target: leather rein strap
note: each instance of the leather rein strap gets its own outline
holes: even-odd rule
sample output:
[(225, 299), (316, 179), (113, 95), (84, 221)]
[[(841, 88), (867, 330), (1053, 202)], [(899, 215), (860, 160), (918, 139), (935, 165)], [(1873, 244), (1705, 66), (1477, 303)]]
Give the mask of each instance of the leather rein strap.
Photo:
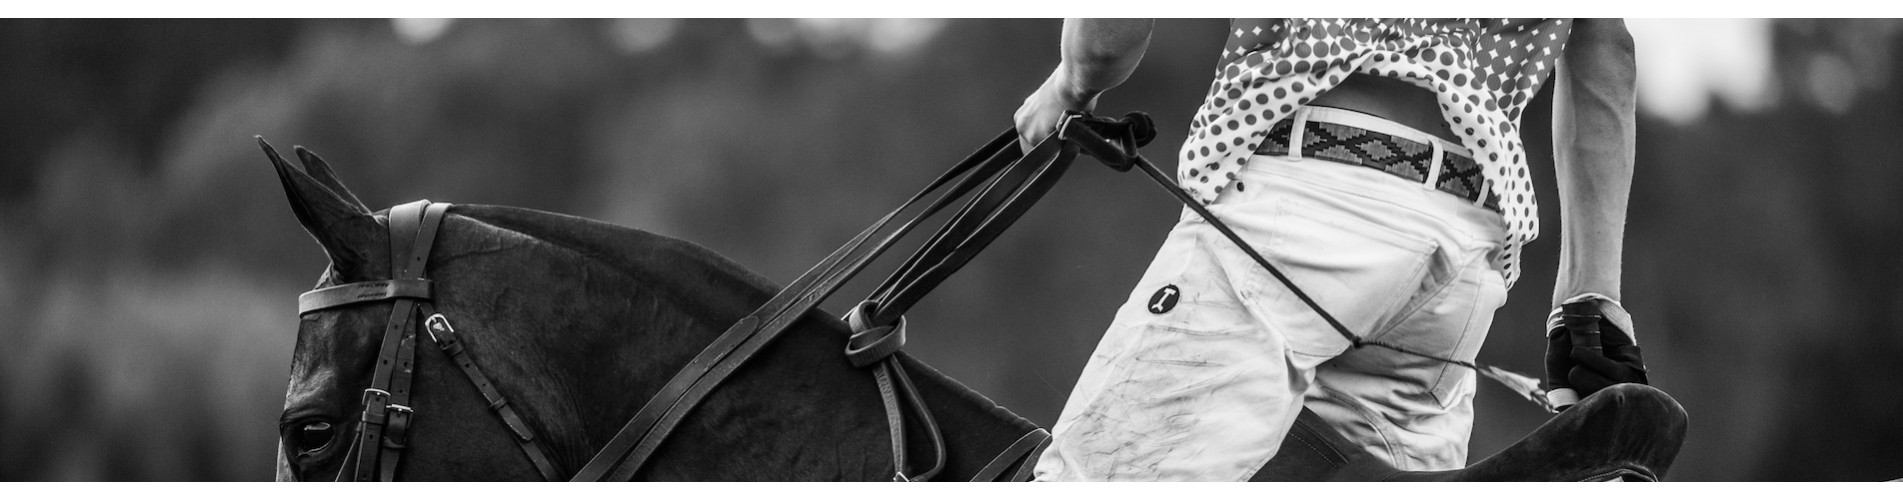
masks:
[(433, 308), (431, 282), (425, 278), (426, 262), (443, 217), (450, 204), (422, 200), (394, 207), (388, 213), (392, 280), (343, 284), (309, 291), (299, 297), (299, 315), (343, 306), (386, 301), (394, 302), (384, 333), (370, 388), (365, 388), (357, 435), (345, 459), (356, 463), (353, 471), (348, 462), (337, 478), (341, 481), (394, 481), (414, 412), (409, 405), (419, 318), (432, 339), (477, 387), (542, 476), (549, 481), (558, 480), (562, 477), (533, 433), (472, 360), (447, 319)]
[[(872, 366), (891, 427), (895, 480), (926, 480), (943, 470), (945, 450), (940, 433), (902, 368), (890, 355), (897, 352), (904, 340), (902, 314), (923, 295), (972, 258), (1024, 212), (1059, 179), (1077, 152), (1076, 146), (1054, 137), (1021, 154), (1015, 130), (1007, 130), (827, 257), (749, 315), (736, 322), (677, 373), (572, 480), (577, 481), (629, 481), (654, 454), (671, 431), (721, 382), (917, 225), (981, 185), (985, 187), (873, 294), (874, 299), (861, 303), (847, 319), (855, 331), (847, 347), (848, 359), (856, 366)], [(921, 473), (907, 475), (904, 417), (906, 407), (921, 417), (937, 454), (933, 467)], [(905, 224), (866, 246), (903, 212), (947, 184), (946, 193)], [(1029, 463), (1021, 458), (1048, 442), (1048, 433), (1038, 428), (1019, 440), (1030, 445), (1007, 447), (1006, 454), (1019, 454), (1005, 463)], [(1119, 122), (1095, 121), (1088, 125), (1115, 128)]]
[[(1015, 164), (1029, 168), (1052, 163), (1060, 152), (1075, 152), (1058, 141), (1048, 141), (1024, 156), (1015, 148), (1016, 132), (1006, 131), (841, 247), (749, 315), (737, 321), (675, 375), (572, 480), (577, 481), (627, 481), (636, 474), (685, 415), (740, 366), (806, 314), (910, 230), (963, 194)], [(907, 209), (967, 172), (971, 172), (925, 209), (923, 214), (909, 221), (868, 247), (867, 243)]]
[[(1006, 131), (848, 242), (748, 316), (735, 323), (676, 374), (572, 480), (631, 480), (674, 428), (723, 380), (915, 227), (975, 189), (979, 192), (847, 318), (856, 333), (847, 340), (846, 357), (856, 367), (871, 367), (889, 420), (896, 480), (928, 480), (946, 465), (942, 434), (902, 366), (892, 357), (904, 343), (903, 312), (986, 247), (1057, 182), (1077, 153), (1077, 146), (1056, 136), (1021, 154), (1014, 129)], [(545, 480), (563, 477), (528, 426), (473, 361), (446, 317), (434, 310), (432, 284), (424, 275), (428, 255), (448, 205), (423, 200), (393, 207), (389, 212), (392, 279), (352, 283), (312, 290), (299, 297), (299, 315), (348, 305), (393, 301), (371, 386), (364, 390), (364, 407), (348, 457), (339, 481), (394, 481), (414, 411), (409, 405), (418, 324), (475, 385)], [(1051, 440), (1048, 431), (1035, 428), (1014, 442), (975, 475), (973, 481), (991, 481), (1017, 464), (1012, 480), (1026, 480), (1037, 453)], [(933, 467), (908, 476), (904, 423), (907, 409), (922, 421), (935, 453)], [(1131, 130), (1141, 128), (1145, 143), (1152, 136), (1146, 116), (1126, 122), (1078, 116), (1067, 117), (1063, 127), (1103, 128), (1132, 138)], [(912, 219), (867, 245), (899, 215), (942, 187), (946, 192)]]

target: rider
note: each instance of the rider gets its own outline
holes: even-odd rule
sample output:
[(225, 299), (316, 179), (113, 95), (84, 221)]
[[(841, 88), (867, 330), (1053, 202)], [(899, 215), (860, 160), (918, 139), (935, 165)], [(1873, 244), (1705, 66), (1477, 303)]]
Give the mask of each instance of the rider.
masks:
[[(1235, 19), (1213, 81), (1181, 150), (1177, 181), (1262, 253), (1352, 333), (1429, 354), (1472, 361), (1519, 271), (1518, 254), (1539, 230), (1519, 125), (1522, 109), (1554, 73), (1553, 134), (1561, 208), (1561, 258), (1549, 326), (1548, 381), (1556, 405), (1564, 406), (1611, 383), (1645, 381), (1629, 317), (1619, 303), (1622, 238), (1634, 153), (1633, 41), (1620, 20), (1511, 19)], [(1198, 216), (1185, 211), (1090, 358), (1035, 469), (1040, 480), (1244, 480), (1274, 455), (1304, 404), (1346, 437), (1403, 470), (1443, 470), (1465, 466), (1476, 380), (1472, 370), (1388, 349), (1357, 348)], [(1063, 112), (1093, 110), (1097, 96), (1127, 79), (1147, 47), (1153, 21), (1069, 19), (1063, 27), (1062, 62), (1014, 116), (1026, 148), (1050, 135)], [(1574, 345), (1561, 317), (1600, 329), (1604, 345)]]

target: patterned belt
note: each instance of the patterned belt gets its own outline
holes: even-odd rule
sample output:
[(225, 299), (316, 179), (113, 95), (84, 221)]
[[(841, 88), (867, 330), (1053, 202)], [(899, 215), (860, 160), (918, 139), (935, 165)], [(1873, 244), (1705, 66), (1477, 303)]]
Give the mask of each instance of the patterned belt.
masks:
[[(1432, 169), (1431, 160), (1434, 150), (1432, 145), (1379, 132), (1343, 125), (1311, 120), (1305, 122), (1301, 152), (1303, 157), (1323, 159), (1372, 168), (1418, 184), (1423, 184)], [(1470, 157), (1450, 151), (1442, 151), (1442, 170), (1435, 183), (1438, 190), (1473, 202), (1480, 196), (1484, 180), (1480, 165)], [(1272, 126), (1267, 140), (1255, 153), (1267, 155), (1288, 155), (1292, 120), (1284, 120)], [(1482, 207), (1500, 213), (1497, 194), (1487, 191)]]

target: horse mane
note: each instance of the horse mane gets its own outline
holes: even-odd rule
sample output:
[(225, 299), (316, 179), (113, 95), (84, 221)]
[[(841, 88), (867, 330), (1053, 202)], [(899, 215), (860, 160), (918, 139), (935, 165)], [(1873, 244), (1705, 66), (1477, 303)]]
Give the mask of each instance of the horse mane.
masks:
[[(743, 310), (749, 311), (770, 299), (781, 288), (769, 279), (711, 250), (694, 243), (641, 230), (580, 217), (517, 207), (469, 204), (457, 204), (449, 212), (559, 246), (666, 288), (668, 292), (687, 295), (676, 299), (678, 306), (706, 317), (718, 317), (716, 303), (739, 300)], [(1006, 422), (1018, 422), (1026, 431), (1036, 425), (902, 351), (900, 355), (917, 382), (942, 389), (955, 398)], [(837, 333), (842, 343), (851, 331), (841, 319), (825, 314), (809, 314), (805, 321), (816, 321), (825, 329)], [(686, 286), (682, 281), (696, 283), (701, 286)], [(668, 273), (656, 272), (664, 267)]]

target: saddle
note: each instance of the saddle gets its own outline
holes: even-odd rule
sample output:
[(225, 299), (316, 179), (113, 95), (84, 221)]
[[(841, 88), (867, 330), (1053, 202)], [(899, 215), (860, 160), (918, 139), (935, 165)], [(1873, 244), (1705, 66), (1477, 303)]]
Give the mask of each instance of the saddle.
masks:
[(1303, 409), (1279, 451), (1250, 481), (1658, 481), (1666, 474), (1684, 440), (1688, 420), (1685, 410), (1665, 392), (1643, 384), (1619, 384), (1595, 393), (1555, 417), (1508, 448), (1466, 468), (1443, 471), (1403, 471), (1348, 441), (1313, 412)]

